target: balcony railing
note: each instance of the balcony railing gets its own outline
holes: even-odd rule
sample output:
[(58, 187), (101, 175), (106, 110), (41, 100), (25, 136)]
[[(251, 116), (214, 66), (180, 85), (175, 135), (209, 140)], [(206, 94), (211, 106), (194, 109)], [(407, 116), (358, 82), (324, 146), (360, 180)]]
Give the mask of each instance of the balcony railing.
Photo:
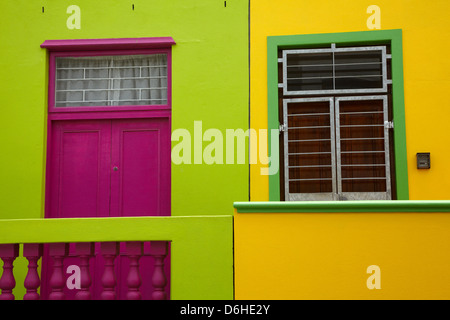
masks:
[[(169, 217), (134, 217), (55, 219), (20, 219), (0, 220), (0, 268), (1, 300), (22, 299), (26, 300), (93, 299), (151, 299), (156, 300), (171, 299), (180, 300), (213, 299), (224, 300), (233, 299), (233, 216), (173, 216)], [(79, 290), (68, 290), (68, 266), (74, 265), (79, 268)]]
[[(53, 262), (50, 267), (51, 271), (48, 277), (48, 287), (49, 292), (47, 296), (48, 300), (64, 300), (68, 297), (65, 292), (67, 282), (65, 276), (64, 261), (69, 258), (69, 243), (50, 243), (48, 247), (48, 256)], [(104, 263), (101, 278), (101, 292), (97, 298), (104, 300), (114, 300), (118, 297), (116, 293), (117, 279), (115, 272), (115, 262), (120, 253), (120, 242), (102, 242), (101, 247), (101, 254)], [(93, 298), (92, 289), (92, 272), (89, 261), (96, 257), (95, 250), (95, 242), (80, 242), (76, 244), (75, 256), (79, 259), (79, 287), (74, 296), (75, 300), (89, 300)], [(126, 247), (125, 254), (130, 261), (125, 283), (127, 290), (125, 295), (127, 300), (142, 300), (142, 294), (140, 290), (142, 279), (139, 262), (144, 253), (144, 242), (134, 241), (124, 243)], [(165, 241), (152, 241), (150, 254), (154, 260), (153, 268), (148, 268), (153, 271), (150, 277), (153, 290), (151, 294), (151, 300), (166, 300), (168, 296), (165, 290), (167, 279), (164, 268), (164, 261), (168, 254), (169, 243)], [(23, 255), (28, 261), (28, 269), (24, 284), (26, 291), (23, 300), (40, 300), (41, 296), (38, 292), (41, 282), (38, 271), (38, 262), (44, 255), (44, 244), (26, 243), (23, 247)], [(15, 296), (12, 292), (16, 285), (13, 269), (13, 262), (19, 255), (19, 244), (0, 244), (0, 257), (3, 261), (3, 272), (0, 282), (0, 300), (14, 300)]]

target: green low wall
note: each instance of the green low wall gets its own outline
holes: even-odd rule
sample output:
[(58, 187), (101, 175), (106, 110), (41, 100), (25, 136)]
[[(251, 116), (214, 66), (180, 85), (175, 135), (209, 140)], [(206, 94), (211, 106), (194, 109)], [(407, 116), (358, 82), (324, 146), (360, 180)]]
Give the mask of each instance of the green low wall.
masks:
[[(179, 216), (177, 217), (134, 217), (100, 218), (56, 219), (32, 219), (0, 220), (0, 243), (43, 243), (66, 242), (89, 242), (171, 240), (171, 299), (175, 300), (192, 299), (233, 299), (233, 216), (197, 216), (193, 217)], [(23, 282), (25, 278), (27, 262), (25, 258), (21, 257), (14, 262), (14, 272), (16, 279), (16, 287), (13, 292), (17, 299), (21, 299), (24, 293)]]

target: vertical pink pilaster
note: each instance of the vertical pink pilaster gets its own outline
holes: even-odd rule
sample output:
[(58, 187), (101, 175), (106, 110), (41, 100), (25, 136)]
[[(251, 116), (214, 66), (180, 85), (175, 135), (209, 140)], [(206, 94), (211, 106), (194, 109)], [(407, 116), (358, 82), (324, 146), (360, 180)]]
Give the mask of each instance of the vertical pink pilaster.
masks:
[(130, 261), (129, 270), (127, 278), (127, 283), (128, 291), (126, 296), (128, 300), (141, 300), (142, 297), (139, 288), (142, 282), (140, 273), (139, 268), (139, 260), (143, 253), (143, 242), (126, 242), (126, 253)]
[(104, 258), (104, 270), (101, 281), (102, 282), (103, 290), (101, 294), (101, 300), (115, 300), (116, 298), (115, 285), (116, 287), (116, 278), (114, 270), (114, 261), (116, 257), (119, 253), (120, 248), (120, 244), (117, 242), (102, 242), (101, 245), (101, 253)]
[(89, 259), (94, 255), (95, 247), (95, 243), (91, 242), (83, 242), (81, 243), (76, 243), (76, 253), (80, 260), (80, 290), (76, 293), (75, 298), (77, 300), (90, 300), (91, 298), (90, 287), (92, 282), (91, 280), (89, 264)]
[(12, 292), (16, 284), (13, 272), (13, 263), (15, 259), (19, 256), (19, 244), (0, 244), (0, 257), (3, 261), (3, 271), (2, 276), (0, 280), (0, 290), (1, 288), (0, 300), (14, 300), (15, 298)]
[(65, 300), (65, 295), (63, 291), (65, 284), (65, 278), (64, 274), (63, 265), (64, 258), (68, 255), (69, 249), (69, 244), (65, 243), (50, 243), (49, 246), (49, 254), (53, 259), (53, 269), (49, 283), (50, 285), (51, 291), (49, 295), (49, 300)]
[(40, 285), (40, 280), (39, 275), (37, 269), (38, 265), (38, 261), (41, 257), (43, 253), (43, 244), (24, 244), (23, 255), (29, 261), (27, 275), (24, 282), (24, 286), (26, 289), (26, 293), (23, 298), (25, 300), (39, 300), (41, 296), (36, 292)]
[(167, 300), (167, 295), (165, 289), (167, 282), (166, 276), (164, 272), (164, 260), (168, 253), (168, 241), (152, 241), (150, 254), (154, 259), (154, 272), (152, 276), (152, 283), (154, 290), (152, 294), (153, 300)]

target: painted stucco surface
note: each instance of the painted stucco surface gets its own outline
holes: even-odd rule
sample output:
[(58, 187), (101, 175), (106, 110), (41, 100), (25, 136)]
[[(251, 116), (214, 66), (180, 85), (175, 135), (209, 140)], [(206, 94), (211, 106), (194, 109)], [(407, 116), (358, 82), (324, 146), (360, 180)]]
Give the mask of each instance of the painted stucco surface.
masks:
[[(3, 1), (0, 16), (0, 94), (2, 98), (0, 124), (0, 140), (2, 148), (0, 160), (0, 219), (35, 219), (44, 217), (47, 125), (48, 52), (39, 46), (46, 40), (69, 39), (97, 39), (151, 37), (172, 37), (176, 43), (172, 48), (172, 130), (187, 129), (193, 134), (194, 121), (202, 121), (203, 131), (214, 127), (225, 134), (226, 129), (248, 128), (248, 1), (228, 0), (225, 8), (223, 1), (146, 0), (126, 1), (63, 1), (44, 0), (39, 2), (27, 1)], [(155, 240), (154, 234), (165, 235), (159, 239), (173, 241), (172, 262), (172, 299), (229, 299), (233, 298), (232, 257), (232, 229), (231, 220), (233, 200), (248, 200), (248, 165), (172, 164), (171, 179), (171, 218), (143, 220), (135, 219), (100, 222), (107, 226), (90, 234), (84, 226), (76, 230), (77, 221), (55, 222), (47, 230), (47, 221), (34, 220), (11, 225), (6, 221), (0, 221), (2, 242), (13, 236), (16, 242), (26, 242), (29, 234), (35, 234), (35, 242), (58, 241), (94, 241), (120, 240), (120, 233), (127, 232), (123, 240), (140, 233), (140, 240)], [(15, 263), (17, 286), (15, 293), (19, 298), (24, 292), (23, 285), (26, 269), (26, 259), (20, 258)], [(80, 7), (81, 28), (69, 30), (66, 23), (71, 14), (65, 12), (73, 3)], [(99, 221), (87, 222), (93, 227)], [(230, 215), (223, 218), (215, 215)]]
[[(82, 219), (18, 219), (0, 220), (0, 243), (32, 243), (110, 241), (124, 241), (167, 240), (171, 241), (171, 299), (233, 299), (233, 256), (232, 245), (233, 229), (231, 216), (196, 216), (194, 217), (138, 217), (128, 218), (124, 217), (104, 219), (100, 218)], [(23, 285), (26, 272), (16, 271), (26, 269), (27, 261), (22, 257), (15, 260), (16, 288), (13, 292), (17, 299), (21, 299), (25, 292)]]
[[(96, 39), (100, 38), (173, 37), (176, 43), (173, 47), (172, 66), (172, 130), (183, 127), (193, 133), (194, 121), (202, 121), (204, 131), (209, 128), (216, 128), (225, 133), (225, 129), (248, 128), (248, 1), (227, 1), (226, 8), (223, 1), (171, 1), (159, 0), (151, 1), (137, 0), (132, 3), (125, 1), (95, 1), (81, 0), (76, 2), (81, 11), (81, 28), (70, 30), (65, 24), (70, 15), (66, 11), (73, 1), (59, 1), (43, 0), (38, 3), (23, 1), (3, 1), (0, 21), (0, 68), (1, 72), (0, 85), (1, 105), (0, 136), (2, 147), (0, 162), (0, 218), (38, 218), (44, 216), (45, 170), (48, 52), (39, 46), (47, 39)], [(193, 215), (232, 214), (232, 201), (248, 199), (248, 165), (203, 164), (172, 165), (172, 215)]]
[[(283, 213), (272, 210), (257, 213), (235, 213), (235, 299), (448, 299), (450, 295), (450, 280), (446, 274), (450, 264), (447, 253), (450, 246), (449, 230), (450, 221), (448, 212), (384, 212), (362, 211), (324, 213), (319, 210), (299, 213), (294, 210)], [(450, 152), (446, 142), (450, 136), (447, 129), (450, 116), (446, 95), (450, 88), (447, 77), (450, 67), (447, 57), (450, 44), (444, 38), (450, 31), (446, 16), (450, 6), (449, 2), (441, 0), (431, 2), (394, 0), (373, 2), (359, 1), (277, 1), (263, 0), (250, 2), (250, 127), (256, 129), (266, 129), (268, 125), (268, 37), (325, 34), (367, 31), (368, 7), (373, 4), (379, 6), (381, 14), (381, 30), (402, 30), (403, 74), (408, 189), (409, 200), (450, 200), (450, 171), (448, 167)], [(269, 177), (259, 172), (263, 165), (257, 163), (250, 168), (250, 201), (269, 201)], [(365, 272), (369, 265), (378, 265), (381, 269), (381, 290), (371, 290), (365, 285), (369, 275)], [(416, 156), (418, 152), (431, 152), (431, 170), (416, 169)]]
[[(235, 213), (235, 299), (284, 299), (288, 300), (303, 299), (450, 299), (450, 277), (448, 273), (450, 259), (447, 253), (450, 248), (450, 213), (397, 213), (393, 212), (373, 213), (323, 213), (319, 212), (303, 213), (272, 213)], [(366, 282), (372, 273), (367, 273), (367, 268), (373, 264), (380, 268), (380, 289), (369, 289)]]

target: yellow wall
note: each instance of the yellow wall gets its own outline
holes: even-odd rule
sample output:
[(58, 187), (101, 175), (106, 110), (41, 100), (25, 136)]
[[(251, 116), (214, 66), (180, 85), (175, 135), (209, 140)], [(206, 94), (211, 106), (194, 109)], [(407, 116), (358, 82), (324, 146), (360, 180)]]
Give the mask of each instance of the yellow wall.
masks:
[[(235, 213), (235, 299), (450, 299), (450, 228), (450, 213)], [(381, 30), (402, 29), (405, 108), (409, 193), (410, 200), (450, 200), (450, 104), (448, 96), (450, 89), (450, 62), (448, 58), (450, 26), (447, 19), (450, 6), (449, 0), (380, 0), (375, 2), (359, 0), (350, 1), (342, 0), (291, 1), (251, 0), (250, 35), (250, 113), (251, 129), (267, 129), (267, 36), (367, 31), (368, 6), (375, 4), (381, 8)], [(261, 165), (257, 164), (250, 168), (250, 193), (252, 201), (265, 201), (269, 199), (268, 177), (260, 174)], [(370, 275), (365, 272), (369, 265), (378, 265), (381, 269), (381, 290), (369, 290), (365, 284)], [(431, 170), (416, 169), (416, 152), (431, 152)]]
[[(375, 3), (381, 10), (381, 30), (396, 29), (403, 29), (403, 55), (407, 150), (409, 185), (409, 195), (411, 200), (437, 200), (450, 199), (450, 156), (448, 124), (450, 117), (450, 104), (448, 96), (450, 89), (450, 81), (448, 76), (450, 69), (448, 54), (450, 47), (447, 36), (450, 32), (450, 25), (447, 20), (450, 4), (449, 0), (434, 0), (430, 1), (416, 0), (380, 0), (375, 2), (359, 0), (349, 1), (343, 0), (289, 1), (258, 0), (251, 2), (250, 32), (251, 78), (251, 127), (255, 129), (267, 128), (267, 36), (360, 31), (368, 31), (367, 20), (370, 15), (366, 13), (367, 7)], [(268, 176), (260, 175), (260, 165), (251, 165), (251, 201), (268, 201)], [(416, 170), (416, 152), (431, 152), (431, 170)]]
[[(450, 299), (450, 231), (450, 214), (445, 213), (265, 213), (235, 213), (235, 299), (438, 299)], [(366, 283), (369, 275), (366, 268), (371, 265), (380, 266), (380, 281), (381, 289), (368, 289)]]

